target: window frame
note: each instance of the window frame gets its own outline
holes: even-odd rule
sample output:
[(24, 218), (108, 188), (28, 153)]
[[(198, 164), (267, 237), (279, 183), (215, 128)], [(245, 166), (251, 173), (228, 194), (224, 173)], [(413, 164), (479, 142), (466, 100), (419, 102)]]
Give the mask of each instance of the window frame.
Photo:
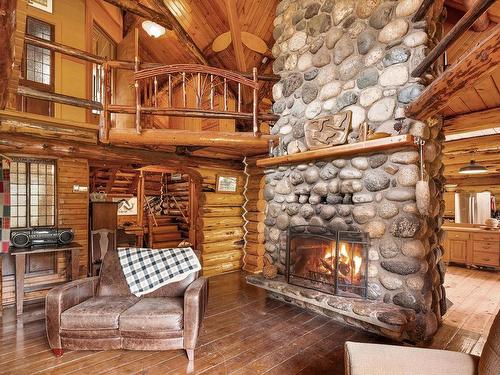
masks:
[[(26, 230), (32, 228), (52, 228), (57, 227), (58, 213), (58, 203), (57, 164), (57, 160), (51, 159), (42, 159), (26, 157), (14, 157), (12, 162), (22, 163), (26, 163), (26, 226), (22, 227), (10, 227), (14, 230)], [(32, 225), (31, 220), (31, 164), (37, 164), (54, 165), (53, 183), (54, 188), (53, 192), (54, 202), (54, 212), (53, 217), (54, 221), (52, 225)], [(12, 200), (12, 192), (11, 194), (11, 202)]]
[[(48, 92), (54, 92), (55, 84), (55, 54), (53, 50), (49, 50), (50, 52), (51, 59), (50, 84), (45, 84), (27, 79), (27, 46), (30, 45), (36, 47), (28, 42), (25, 42), (23, 51), (24, 55), (22, 62), (22, 76), (19, 81), (24, 85)], [(51, 36), (50, 41), (53, 42), (54, 38), (55, 26), (52, 24), (43, 20), (31, 16), (27, 16), (25, 33), (31, 37), (39, 39), (35, 36), (28, 34), (28, 25), (31, 20), (45, 24), (49, 26), (51, 30)], [(42, 39), (41, 40), (47, 41), (48, 40)], [(43, 46), (38, 48), (44, 48)]]

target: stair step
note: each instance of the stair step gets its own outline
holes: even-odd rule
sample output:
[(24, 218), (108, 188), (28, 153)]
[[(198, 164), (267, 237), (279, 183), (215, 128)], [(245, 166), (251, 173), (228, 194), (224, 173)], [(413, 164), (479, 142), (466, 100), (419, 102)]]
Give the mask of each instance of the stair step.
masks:
[(182, 235), (181, 233), (176, 231), (177, 232), (166, 233), (158, 234), (154, 234), (153, 237), (153, 242), (171, 241), (176, 240), (182, 240)]
[(182, 240), (177, 240), (173, 241), (169, 241), (159, 242), (155, 242), (153, 245), (153, 249), (166, 248), (173, 248), (177, 247)]
[(179, 231), (177, 225), (168, 225), (164, 226), (153, 227), (151, 231), (155, 234), (160, 233), (167, 233)]

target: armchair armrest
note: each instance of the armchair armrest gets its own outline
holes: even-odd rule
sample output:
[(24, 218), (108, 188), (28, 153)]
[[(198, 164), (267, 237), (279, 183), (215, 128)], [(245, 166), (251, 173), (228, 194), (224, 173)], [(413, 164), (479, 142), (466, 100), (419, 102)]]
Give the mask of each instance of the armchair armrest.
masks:
[(467, 375), (476, 375), (478, 362), (479, 358), (468, 354), (444, 350), (397, 346), (392, 345), (370, 344), (351, 342), (346, 342), (345, 347), (345, 371), (346, 375), (404, 375), (408, 374), (417, 375), (442, 374)]
[(45, 313), (46, 317), (46, 328), (49, 345), (52, 349), (61, 349), (60, 328), (60, 318), (62, 313), (68, 309), (94, 296), (96, 290), (99, 277), (94, 277), (76, 280), (54, 288), (50, 290), (46, 297)]
[(192, 282), (186, 290), (184, 296), (184, 348), (193, 350), (195, 348), (199, 331), (206, 309), (208, 297), (208, 281), (205, 277), (200, 277), (193, 282)]

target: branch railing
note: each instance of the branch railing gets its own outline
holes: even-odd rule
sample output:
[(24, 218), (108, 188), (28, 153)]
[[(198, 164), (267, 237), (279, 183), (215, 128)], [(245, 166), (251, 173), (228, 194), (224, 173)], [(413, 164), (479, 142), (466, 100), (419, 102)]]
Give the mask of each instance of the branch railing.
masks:
[[(275, 75), (259, 75), (255, 67), (251, 73), (230, 71), (202, 65), (181, 64), (175, 65), (165, 65), (157, 63), (145, 63), (138, 60), (138, 40), (136, 36), (135, 61), (110, 60), (79, 49), (51, 41), (44, 40), (25, 34), (25, 42), (101, 66), (101, 102), (55, 93), (50, 93), (22, 86), (18, 87), (17, 93), (20, 95), (83, 108), (99, 110), (101, 114), (99, 126), (99, 140), (103, 143), (109, 143), (109, 134), (111, 127), (111, 114), (130, 114), (136, 116), (135, 123), (136, 132), (141, 133), (143, 126), (141, 115), (227, 119), (251, 121), (254, 135), (260, 136), (259, 121), (276, 121), (278, 116), (267, 113), (258, 113), (258, 94), (260, 81), (278, 81), (279, 77)], [(135, 105), (123, 105), (113, 103), (111, 88), (113, 72), (118, 69), (134, 71)], [(244, 90), (252, 90), (252, 111), (244, 112), (243, 94)], [(182, 84), (182, 106), (173, 106), (174, 91), (178, 89)], [(189, 106), (186, 99), (189, 86), (194, 90), (196, 97), (195, 106)], [(160, 92), (167, 92), (167, 105), (161, 105), (159, 100)], [(235, 97), (235, 110), (229, 110), (229, 96)], [(221, 97), (222, 109), (216, 108), (217, 97)]]
[[(259, 86), (257, 70), (253, 69), (253, 79), (246, 78), (242, 74), (217, 68), (193, 64), (184, 64), (168, 65), (136, 71), (134, 75), (135, 97), (135, 105), (111, 104), (111, 94), (109, 89), (110, 65), (105, 62), (102, 80), (104, 93), (102, 117), (103, 115), (101, 140), (105, 143), (109, 140), (109, 133), (111, 128), (110, 113), (135, 115), (136, 132), (140, 134), (142, 130), (141, 115), (145, 114), (150, 115), (186, 117), (192, 117), (251, 120), (253, 125), (253, 132), (255, 136), (259, 136), (259, 120), (271, 120), (275, 117), (258, 114), (258, 96)], [(243, 110), (243, 93), (245, 89), (253, 91), (252, 111)], [(229, 100), (229, 91), (231, 86), (237, 86), (234, 111), (230, 109)], [(174, 95), (176, 89), (181, 89), (180, 105), (175, 104)], [(166, 103), (159, 103), (160, 91), (166, 95)], [(188, 100), (189, 93), (193, 93), (195, 100), (193, 105), (189, 105)], [(217, 108), (217, 103), (219, 103), (222, 108)], [(160, 85), (164, 86), (161, 90)]]

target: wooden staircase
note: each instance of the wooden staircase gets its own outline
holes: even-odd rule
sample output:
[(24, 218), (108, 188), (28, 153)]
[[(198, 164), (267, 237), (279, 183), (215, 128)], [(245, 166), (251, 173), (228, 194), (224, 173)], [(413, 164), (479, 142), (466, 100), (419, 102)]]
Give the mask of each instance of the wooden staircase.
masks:
[(149, 231), (149, 247), (155, 249), (173, 247), (177, 247), (183, 239), (183, 237), (178, 225), (176, 217), (166, 216), (155, 216), (154, 221), (151, 217), (148, 233)]

